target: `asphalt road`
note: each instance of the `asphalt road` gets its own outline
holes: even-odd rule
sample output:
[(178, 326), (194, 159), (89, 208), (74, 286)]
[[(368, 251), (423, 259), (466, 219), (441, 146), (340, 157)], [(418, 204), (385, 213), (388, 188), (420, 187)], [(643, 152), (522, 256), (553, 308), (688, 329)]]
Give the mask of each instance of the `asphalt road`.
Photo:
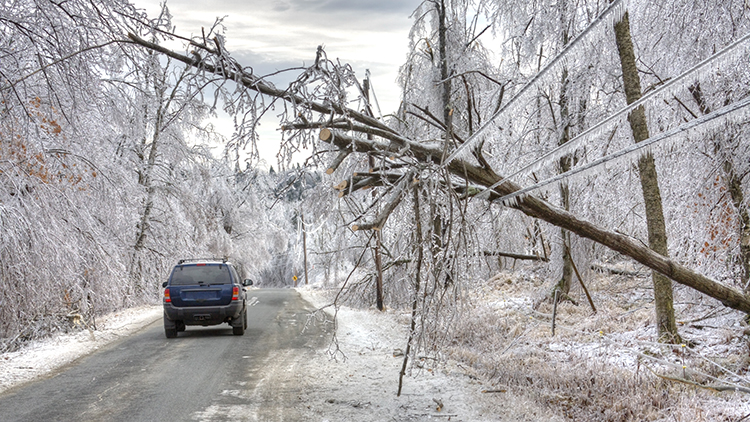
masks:
[(328, 340), (320, 326), (306, 324), (311, 306), (292, 290), (261, 289), (248, 291), (248, 298), (256, 298), (248, 308), (248, 328), (244, 336), (233, 336), (231, 327), (225, 324), (213, 327), (189, 327), (175, 339), (165, 339), (161, 320), (151, 324), (141, 331), (77, 361), (46, 378), (8, 391), (0, 396), (0, 421), (150, 421), (295, 420), (294, 382), (284, 386), (283, 391), (276, 391), (274, 385), (265, 385), (262, 375), (269, 365), (282, 369), (290, 367), (281, 360), (303, 359)]

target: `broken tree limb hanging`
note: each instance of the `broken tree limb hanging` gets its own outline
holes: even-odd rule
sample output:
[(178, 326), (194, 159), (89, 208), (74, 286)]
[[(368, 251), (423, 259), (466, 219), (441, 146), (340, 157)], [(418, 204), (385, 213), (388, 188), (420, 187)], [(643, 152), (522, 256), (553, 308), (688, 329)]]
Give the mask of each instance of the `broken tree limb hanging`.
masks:
[(536, 255), (518, 254), (506, 252), (496, 251), (484, 251), (481, 253), (485, 256), (492, 256), (505, 257), (520, 260), (532, 260), (537, 261), (548, 262), (549, 260), (548, 258)]
[(333, 189), (337, 190), (342, 191), (347, 188), (348, 184), (348, 180), (345, 179), (338, 184), (333, 186)]
[(571, 257), (571, 265), (584, 291), (588, 301), (594, 313), (598, 312), (595, 306), (587, 288), (583, 281), (583, 280), (574, 262)]
[[(549, 262), (549, 259), (545, 257), (536, 255), (520, 254), (498, 251), (483, 251), (476, 253), (467, 255), (472, 256), (484, 256), (501, 257), (505, 257), (518, 260), (531, 260), (536, 261)], [(448, 256), (451, 258), (454, 256), (452, 254)]]
[(343, 197), (359, 190), (379, 186), (389, 186), (397, 183), (403, 176), (403, 174), (378, 172), (379, 173), (353, 173), (348, 180), (347, 178), (338, 184), (333, 186), (334, 189), (339, 191), (339, 197)]
[(190, 44), (211, 53), (198, 63), (192, 57), (179, 53), (152, 42), (147, 41), (130, 32), (128, 36), (131, 42), (160, 53), (198, 69), (215, 75), (226, 80), (232, 80), (250, 90), (272, 97), (281, 99), (302, 108), (308, 109), (324, 115), (335, 113), (347, 116), (353, 120), (362, 123), (367, 129), (379, 133), (372, 133), (397, 143), (403, 139), (398, 133), (377, 119), (332, 102), (322, 103), (315, 102), (294, 94), (290, 91), (276, 88), (271, 84), (247, 71), (240, 65), (226, 56), (218, 54), (216, 50), (196, 42)]
[(374, 176), (368, 176), (362, 177), (352, 176), (352, 183), (349, 189), (342, 191), (340, 197), (350, 194), (361, 189), (366, 189), (370, 187), (383, 185), (382, 179)]
[(389, 197), (383, 210), (382, 209), (375, 219), (375, 220), (369, 223), (360, 223), (351, 227), (353, 231), (364, 230), (381, 230), (389, 216), (401, 201), (405, 192), (414, 182), (414, 178), (412, 173), (406, 173), (403, 177), (400, 183), (393, 188), (394, 190)]
[[(635, 242), (627, 236), (610, 231), (578, 218), (571, 213), (533, 196), (525, 196), (509, 207), (517, 209), (529, 216), (540, 219), (556, 226), (567, 229), (581, 237), (585, 237), (623, 254), (648, 267), (665, 275), (678, 283), (690, 287), (718, 300), (726, 306), (750, 314), (750, 298), (738, 290), (717, 282), (649, 249)], [(447, 165), (449, 172), (472, 183), (488, 187), (500, 182), (491, 192), (490, 199), (494, 200), (520, 189), (518, 185), (503, 178), (490, 169), (477, 166), (456, 158)], [(375, 140), (369, 141), (340, 134), (324, 137), (321, 130), (321, 140), (327, 142), (330, 138), (334, 144), (341, 147), (354, 144), (358, 152), (378, 151), (387, 146), (384, 142)], [(423, 162), (428, 161), (438, 164), (441, 156), (440, 151), (415, 143), (405, 145), (415, 159)]]

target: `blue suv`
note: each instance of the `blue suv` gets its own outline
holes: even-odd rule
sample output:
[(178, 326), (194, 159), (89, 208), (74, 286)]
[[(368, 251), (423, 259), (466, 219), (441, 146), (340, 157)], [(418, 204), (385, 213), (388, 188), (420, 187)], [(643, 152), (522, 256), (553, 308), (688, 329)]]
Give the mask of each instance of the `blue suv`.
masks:
[(197, 259), (195, 260), (180, 260), (174, 268), (168, 280), (162, 284), (164, 291), (163, 298), (165, 334), (167, 338), (174, 338), (189, 325), (211, 326), (226, 323), (232, 326), (234, 335), (243, 335), (247, 326), (246, 292), (244, 287), (252, 285), (252, 281), (248, 279), (241, 282), (235, 267), (227, 260)]

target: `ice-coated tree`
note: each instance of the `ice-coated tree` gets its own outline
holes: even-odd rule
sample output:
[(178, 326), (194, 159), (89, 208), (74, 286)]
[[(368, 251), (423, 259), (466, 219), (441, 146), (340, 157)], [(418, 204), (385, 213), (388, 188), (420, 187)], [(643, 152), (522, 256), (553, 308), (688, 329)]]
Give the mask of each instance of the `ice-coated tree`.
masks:
[(129, 29), (152, 39), (170, 28), (167, 10), (151, 21), (127, 2), (116, 0), (93, 1), (19, 1), (0, 4), (0, 55), (0, 218), (2, 222), (0, 279), (0, 351), (15, 347), (22, 342), (58, 330), (95, 326), (96, 316), (119, 308), (158, 300), (159, 285), (176, 259), (192, 256), (223, 256), (244, 260), (250, 237), (241, 233), (251, 224), (237, 220), (241, 215), (251, 222), (260, 211), (251, 195), (239, 195), (240, 184), (228, 161), (215, 159), (202, 145), (212, 136), (202, 123), (210, 107), (200, 101), (203, 91), (194, 83), (178, 83), (195, 74), (184, 72), (186, 65), (172, 66), (158, 56), (123, 40)]

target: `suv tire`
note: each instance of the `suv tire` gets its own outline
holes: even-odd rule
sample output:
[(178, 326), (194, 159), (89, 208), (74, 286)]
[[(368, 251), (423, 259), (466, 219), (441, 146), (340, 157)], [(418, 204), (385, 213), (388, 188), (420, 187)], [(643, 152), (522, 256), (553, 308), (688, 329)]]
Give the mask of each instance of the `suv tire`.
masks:
[(233, 335), (235, 335), (239, 336), (244, 335), (245, 329), (247, 325), (247, 311), (245, 308), (241, 317), (240, 325), (238, 326), (233, 326)]
[(165, 336), (168, 338), (176, 338), (177, 336), (177, 329), (173, 328), (165, 328)]

